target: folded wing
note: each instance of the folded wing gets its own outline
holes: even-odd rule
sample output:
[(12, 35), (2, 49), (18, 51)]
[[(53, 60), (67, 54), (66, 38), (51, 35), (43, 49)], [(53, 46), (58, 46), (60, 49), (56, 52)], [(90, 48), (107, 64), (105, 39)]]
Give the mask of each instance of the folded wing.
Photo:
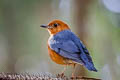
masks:
[(80, 59), (80, 51), (76, 45), (75, 45), (73, 41), (69, 40), (65, 41), (58, 41), (52, 44), (50, 44), (50, 48), (56, 52), (60, 55), (64, 57), (72, 60), (79, 63), (83, 64), (81, 60)]

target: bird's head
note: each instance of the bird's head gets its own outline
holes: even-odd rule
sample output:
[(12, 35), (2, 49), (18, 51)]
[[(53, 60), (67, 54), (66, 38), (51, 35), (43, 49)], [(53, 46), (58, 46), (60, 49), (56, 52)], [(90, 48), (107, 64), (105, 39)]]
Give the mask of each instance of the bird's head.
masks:
[(67, 29), (70, 29), (67, 24), (60, 20), (54, 20), (52, 21), (47, 25), (44, 24), (39, 27), (47, 28), (50, 34), (51, 35), (55, 35), (57, 33)]

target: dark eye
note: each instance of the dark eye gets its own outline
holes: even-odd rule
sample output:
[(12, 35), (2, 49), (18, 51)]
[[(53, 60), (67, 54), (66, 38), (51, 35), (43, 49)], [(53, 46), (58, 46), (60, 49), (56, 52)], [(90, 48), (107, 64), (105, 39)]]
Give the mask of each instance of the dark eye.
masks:
[(56, 23), (55, 22), (54, 27), (57, 27), (59, 25)]

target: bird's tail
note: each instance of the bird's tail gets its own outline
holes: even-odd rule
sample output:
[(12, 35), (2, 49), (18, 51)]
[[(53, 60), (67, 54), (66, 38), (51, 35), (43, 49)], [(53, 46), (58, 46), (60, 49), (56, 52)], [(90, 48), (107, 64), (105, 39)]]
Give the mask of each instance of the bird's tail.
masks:
[(85, 66), (88, 70), (97, 72), (97, 69), (95, 68), (93, 63), (89, 63), (85, 64)]
[(81, 57), (83, 64), (88, 70), (97, 72), (97, 69), (95, 68), (91, 58), (90, 55), (88, 55), (83, 53), (82, 52)]

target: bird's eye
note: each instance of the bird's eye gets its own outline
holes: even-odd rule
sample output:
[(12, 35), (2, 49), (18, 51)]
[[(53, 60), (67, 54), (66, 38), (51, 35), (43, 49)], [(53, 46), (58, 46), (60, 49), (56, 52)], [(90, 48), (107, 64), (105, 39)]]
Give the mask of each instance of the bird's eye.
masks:
[(59, 25), (56, 23), (55, 22), (54, 27), (57, 27)]

